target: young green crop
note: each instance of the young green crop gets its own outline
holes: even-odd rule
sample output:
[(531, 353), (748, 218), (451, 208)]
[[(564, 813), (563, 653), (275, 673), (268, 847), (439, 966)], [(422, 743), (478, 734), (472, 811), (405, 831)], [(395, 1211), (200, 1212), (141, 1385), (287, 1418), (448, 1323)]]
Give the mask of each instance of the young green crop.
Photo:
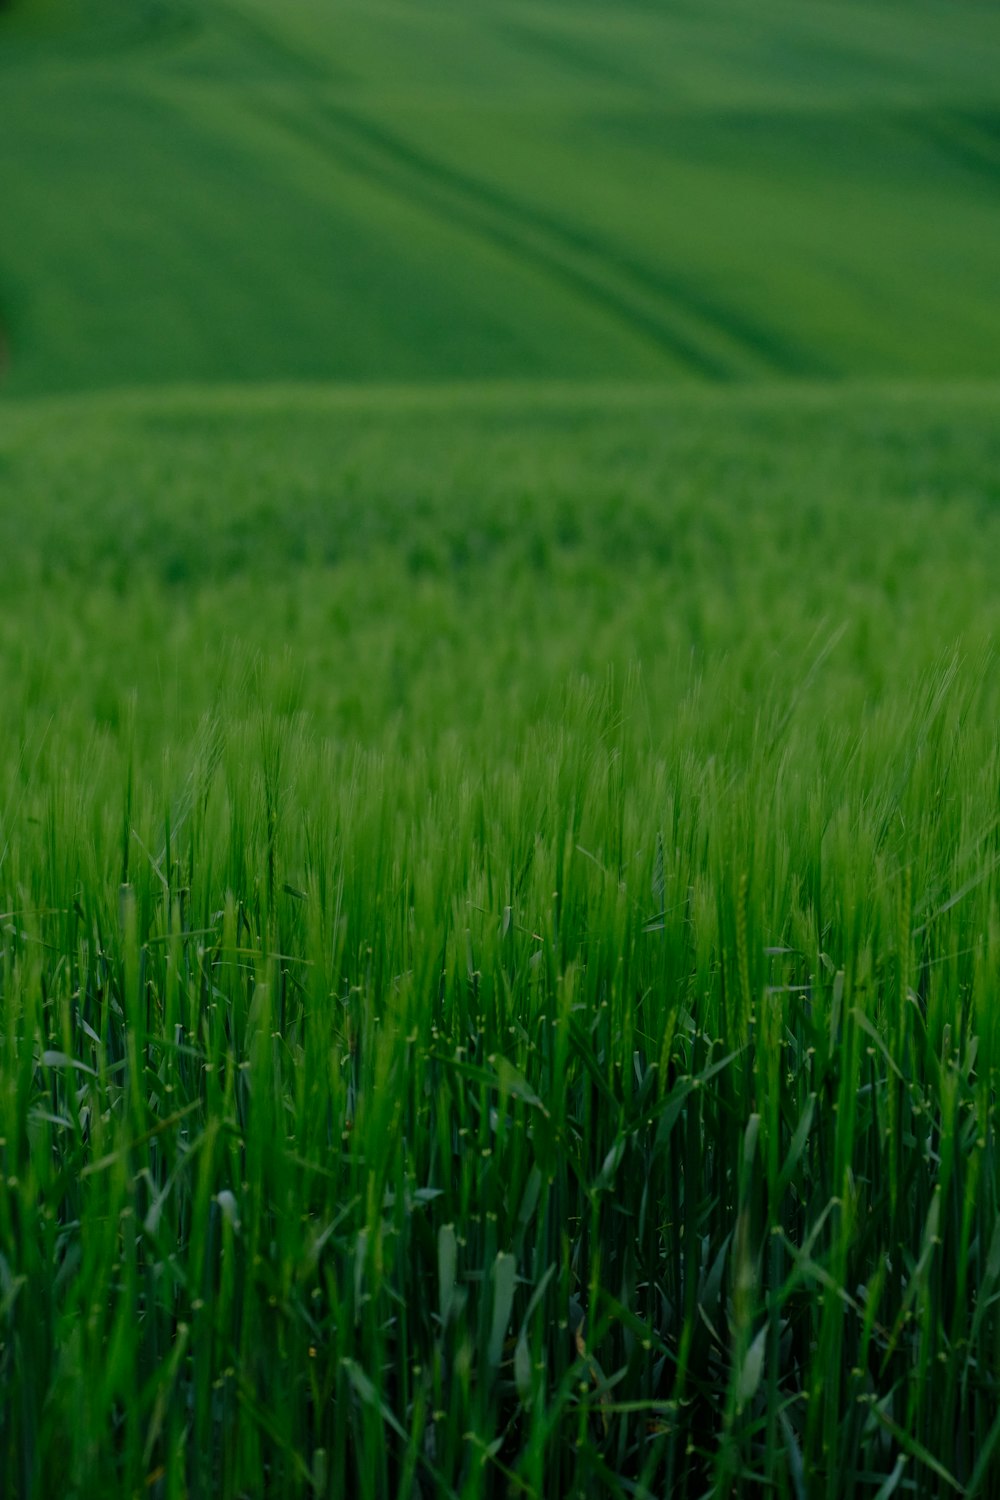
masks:
[(15, 0), (0, 17), (4, 230), (0, 249), (0, 1493), (22, 1500), (243, 1500), (247, 1497), (776, 1497), (862, 1500), (1000, 1492), (1000, 1329), (998, 635), (1000, 408), (996, 258), (998, 18), (975, 0), (872, 0), (526, 5), (517, 0), (284, 0)]
[(998, 1033), (997, 572), (996, 391), (787, 390), (738, 397), (562, 392), (180, 394), (6, 407), (0, 443), (5, 488), (0, 745), (0, 1476), (18, 1496), (605, 1496), (990, 1494), (997, 1484)]

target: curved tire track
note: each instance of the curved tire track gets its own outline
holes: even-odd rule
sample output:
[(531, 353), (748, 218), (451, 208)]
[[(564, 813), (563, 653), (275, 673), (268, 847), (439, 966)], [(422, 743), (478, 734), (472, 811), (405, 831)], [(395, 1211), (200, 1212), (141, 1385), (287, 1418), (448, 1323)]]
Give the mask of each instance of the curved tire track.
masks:
[(341, 105), (319, 105), (310, 117), (272, 100), (258, 105), (278, 125), (332, 155), (338, 165), (379, 183), (435, 215), (461, 226), (539, 270), (618, 319), (692, 373), (718, 381), (734, 381), (752, 373), (779, 375), (823, 373), (795, 352), (785, 349), (771, 332), (722, 311), (684, 283), (655, 272), (582, 231), (420, 151), (384, 127)]

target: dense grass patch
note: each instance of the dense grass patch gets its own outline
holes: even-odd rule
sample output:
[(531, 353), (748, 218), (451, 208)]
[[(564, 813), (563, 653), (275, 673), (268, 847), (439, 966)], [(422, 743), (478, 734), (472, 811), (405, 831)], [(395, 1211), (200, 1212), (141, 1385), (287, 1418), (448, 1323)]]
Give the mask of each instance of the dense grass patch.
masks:
[(449, 393), (186, 395), (16, 405), (4, 411), (0, 451), (5, 486), (0, 745), (0, 1153), (0, 1462), (5, 1492), (21, 1495), (609, 1495), (991, 1493), (996, 1485), (998, 1314), (998, 777), (996, 391), (766, 391), (738, 398), (546, 390)]
[(997, 216), (1000, 20), (978, 0), (620, 0), (337, 0), (0, 0), (0, 382), (0, 1492), (22, 1500), (242, 1500), (246, 1497), (779, 1497), (829, 1500), (1000, 1493), (1000, 1157), (998, 1151), (1000, 387)]

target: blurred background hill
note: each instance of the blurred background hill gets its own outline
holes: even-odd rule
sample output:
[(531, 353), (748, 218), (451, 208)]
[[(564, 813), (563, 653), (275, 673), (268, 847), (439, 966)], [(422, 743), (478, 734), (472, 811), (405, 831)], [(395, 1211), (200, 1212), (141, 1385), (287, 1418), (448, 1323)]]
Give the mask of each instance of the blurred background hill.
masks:
[(414, 382), (470, 379), (733, 380), (860, 376), (958, 379), (1000, 376), (1000, 9), (968, 0), (809, 0), (424, 0), (86, 0), (10, 0), (0, 16), (0, 306), (6, 391), (20, 394), (180, 382)]

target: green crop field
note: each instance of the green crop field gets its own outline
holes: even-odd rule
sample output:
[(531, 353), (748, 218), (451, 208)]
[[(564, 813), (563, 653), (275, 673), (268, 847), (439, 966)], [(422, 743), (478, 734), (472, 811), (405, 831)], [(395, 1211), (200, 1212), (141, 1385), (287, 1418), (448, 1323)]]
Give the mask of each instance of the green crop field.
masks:
[(968, 0), (0, 0), (0, 1494), (13, 1500), (728, 1500), (877, 1500), (1000, 1493), (1000, 10)]

